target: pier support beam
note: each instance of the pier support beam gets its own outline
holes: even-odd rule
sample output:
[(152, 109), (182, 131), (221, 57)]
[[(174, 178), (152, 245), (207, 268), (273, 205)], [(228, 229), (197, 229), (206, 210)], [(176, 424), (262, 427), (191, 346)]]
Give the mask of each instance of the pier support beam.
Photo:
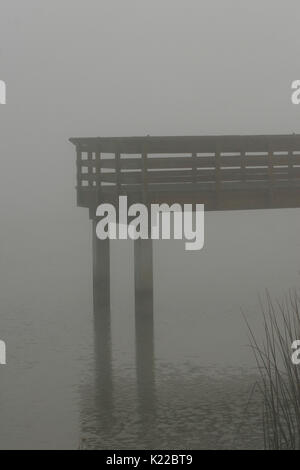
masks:
[(143, 240), (139, 239), (134, 241), (134, 258), (135, 280), (135, 302), (136, 310), (139, 311), (145, 309), (153, 312), (153, 244), (151, 239)]
[(110, 312), (110, 248), (109, 239), (105, 240), (101, 240), (97, 238), (96, 231), (96, 227), (97, 221), (93, 219), (93, 286), (94, 304), (103, 311)]

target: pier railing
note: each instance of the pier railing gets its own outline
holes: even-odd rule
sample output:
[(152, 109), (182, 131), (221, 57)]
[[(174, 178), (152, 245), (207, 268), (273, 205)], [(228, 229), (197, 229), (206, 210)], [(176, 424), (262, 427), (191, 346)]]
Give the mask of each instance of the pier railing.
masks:
[(176, 137), (167, 137), (79, 138), (69, 139), (76, 146), (77, 158), (77, 188), (79, 205), (87, 205), (91, 195), (107, 197), (119, 194), (141, 193), (148, 198), (156, 194), (168, 192), (174, 195), (183, 191), (195, 194), (214, 193), (219, 195), (225, 191), (254, 191), (266, 190), (271, 193), (278, 189), (300, 188), (300, 134), (284, 135)]

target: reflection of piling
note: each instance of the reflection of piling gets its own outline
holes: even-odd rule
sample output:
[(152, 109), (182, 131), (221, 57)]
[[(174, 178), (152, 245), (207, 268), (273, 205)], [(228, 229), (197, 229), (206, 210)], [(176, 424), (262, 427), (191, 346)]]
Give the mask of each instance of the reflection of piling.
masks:
[(95, 384), (96, 388), (95, 392), (97, 410), (100, 416), (107, 419), (107, 425), (110, 426), (113, 412), (113, 384), (112, 361), (111, 334), (111, 328), (109, 314), (105, 315), (97, 310), (95, 310), (94, 323), (95, 335)]
[(135, 326), (136, 348), (136, 364), (137, 382), (138, 402), (141, 422), (144, 430), (149, 431), (154, 418), (155, 404), (154, 354), (154, 328), (153, 305), (153, 255), (152, 240), (139, 240), (134, 241), (135, 275)]

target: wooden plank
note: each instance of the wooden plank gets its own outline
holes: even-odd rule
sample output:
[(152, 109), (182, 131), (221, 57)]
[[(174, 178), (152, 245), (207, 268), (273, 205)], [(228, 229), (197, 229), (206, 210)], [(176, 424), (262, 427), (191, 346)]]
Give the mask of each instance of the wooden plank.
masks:
[[(206, 203), (206, 210), (227, 209), (249, 209), (270, 207), (271, 202), (273, 207), (300, 207), (300, 180), (296, 181), (287, 181), (275, 181), (273, 189), (273, 202), (267, 196), (269, 187), (269, 183), (265, 181), (231, 182), (224, 182), (222, 186), (221, 197), (221, 206), (217, 204), (215, 196), (215, 185), (211, 182), (202, 182), (195, 184), (184, 184), (180, 183), (172, 184), (149, 184), (148, 189), (148, 193), (149, 201), (158, 202), (202, 203)], [(90, 207), (94, 202), (94, 191), (88, 188), (80, 188), (77, 192), (78, 204), (82, 207)], [(122, 192), (133, 198), (137, 203), (140, 200), (138, 194), (141, 194), (140, 186), (128, 185), (122, 186)], [(116, 191), (114, 186), (104, 186), (102, 194), (103, 201), (107, 202), (116, 203)], [(259, 194), (263, 195), (262, 205), (258, 206), (255, 201)], [(228, 201), (227, 194), (229, 194), (230, 201)]]
[[(99, 179), (103, 183), (111, 183), (118, 184), (119, 190), (121, 185), (128, 184), (142, 184), (145, 186), (144, 176), (142, 171), (133, 171), (131, 172), (108, 173), (94, 174), (86, 173), (80, 175), (80, 181), (87, 181), (92, 186), (95, 180), (99, 186)], [(222, 168), (219, 169), (219, 182), (234, 180), (241, 181), (254, 180), (256, 179), (261, 180), (270, 181), (270, 171), (269, 167), (255, 167), (251, 168), (230, 168), (226, 169)], [(193, 169), (180, 169), (182, 170), (147, 171), (147, 182), (171, 182), (182, 181), (195, 182), (195, 173)], [(286, 167), (272, 167), (272, 180), (289, 178), (289, 176), (295, 178), (300, 178), (300, 168), (293, 168), (290, 170)], [(196, 169), (196, 181), (212, 181), (217, 183), (216, 177), (216, 173), (214, 169)]]
[(76, 165), (77, 169), (76, 172), (77, 186), (78, 188), (81, 184), (81, 160), (82, 156), (81, 151), (81, 147), (79, 143), (76, 147)]
[[(163, 191), (170, 192), (174, 193), (184, 191), (194, 192), (194, 191), (198, 192), (210, 190), (213, 193), (215, 193), (215, 182), (199, 182), (195, 185), (188, 183), (148, 183), (148, 191), (152, 191), (156, 192)], [(261, 188), (268, 189), (268, 182), (264, 181), (257, 181), (249, 182), (241, 184), (240, 180), (235, 182), (224, 182), (222, 186), (222, 192), (228, 188), (232, 189), (236, 188), (241, 189), (245, 189), (249, 188), (255, 191), (257, 188)], [(140, 191), (141, 185), (124, 185), (121, 190), (125, 193), (136, 193)], [(104, 186), (103, 191), (115, 193), (115, 186)]]
[(90, 151), (88, 153), (88, 160), (89, 164), (88, 169), (88, 174), (90, 178), (88, 180), (90, 186), (92, 186), (94, 181), (93, 176), (93, 153), (94, 152)]
[[(159, 186), (155, 185), (155, 188), (149, 196), (149, 201), (156, 203), (160, 203), (164, 202), (170, 204), (175, 202), (188, 203), (204, 203), (206, 211), (217, 210), (251, 209), (270, 208), (270, 202), (267, 197), (267, 186), (265, 182), (261, 183), (256, 182), (246, 184), (236, 183), (224, 184), (222, 188), (222, 194), (221, 205), (217, 206), (214, 193), (214, 187), (210, 184), (197, 184), (197, 190), (191, 191), (186, 188), (187, 185), (182, 185), (173, 191), (165, 190), (160, 190)], [(300, 182), (285, 182), (274, 186), (274, 199), (272, 207), (300, 207)], [(78, 191), (78, 199), (80, 207), (90, 207), (90, 204), (93, 199), (93, 192), (88, 189)], [(115, 204), (116, 198), (115, 189), (107, 188), (103, 194), (103, 201)], [(129, 192), (132, 199), (138, 202), (136, 191), (132, 188)]]
[[(200, 157), (193, 154), (194, 157), (189, 156), (185, 157), (173, 157), (147, 158), (147, 169), (153, 169), (198, 168), (215, 168), (216, 164), (216, 160), (215, 157)], [(244, 162), (245, 167), (257, 166), (269, 166), (269, 156), (264, 154), (256, 156), (245, 156), (242, 163), (242, 155), (233, 157), (221, 155), (219, 160), (220, 168), (233, 167), (241, 167), (243, 162)], [(116, 159), (103, 159), (99, 160), (79, 160), (78, 165), (82, 167), (95, 167), (98, 171), (100, 168), (109, 169), (116, 169)], [(119, 158), (119, 170), (142, 170), (143, 164), (142, 158)], [(300, 165), (300, 156), (286, 155), (273, 155), (272, 158), (273, 166), (287, 166), (291, 164), (294, 165)]]
[(300, 149), (300, 135), (292, 134), (290, 135), (252, 135), (202, 136), (193, 136), (135, 137), (90, 138), (73, 138), (69, 140), (74, 144), (81, 143), (83, 151), (88, 150), (93, 151), (100, 142), (103, 152), (112, 153), (120, 152), (121, 153), (135, 154), (142, 153), (142, 149), (145, 142), (147, 142), (147, 149), (148, 153), (183, 153), (214, 152), (217, 146), (221, 152), (240, 152), (241, 147), (247, 152), (268, 152), (271, 144), (273, 151), (288, 151), (291, 141), (296, 149)]

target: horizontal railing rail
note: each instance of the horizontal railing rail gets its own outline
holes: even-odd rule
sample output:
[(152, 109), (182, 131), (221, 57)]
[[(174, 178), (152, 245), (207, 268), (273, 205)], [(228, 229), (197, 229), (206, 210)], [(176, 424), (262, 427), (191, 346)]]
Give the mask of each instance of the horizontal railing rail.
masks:
[(70, 139), (77, 149), (77, 191), (110, 191), (121, 192), (140, 191), (144, 193), (153, 190), (174, 191), (183, 189), (192, 191), (210, 188), (218, 192), (223, 189), (237, 187), (254, 188), (264, 186), (272, 189), (278, 185), (300, 185), (300, 135), (258, 136), (226, 136), (180, 137), (96, 138)]

